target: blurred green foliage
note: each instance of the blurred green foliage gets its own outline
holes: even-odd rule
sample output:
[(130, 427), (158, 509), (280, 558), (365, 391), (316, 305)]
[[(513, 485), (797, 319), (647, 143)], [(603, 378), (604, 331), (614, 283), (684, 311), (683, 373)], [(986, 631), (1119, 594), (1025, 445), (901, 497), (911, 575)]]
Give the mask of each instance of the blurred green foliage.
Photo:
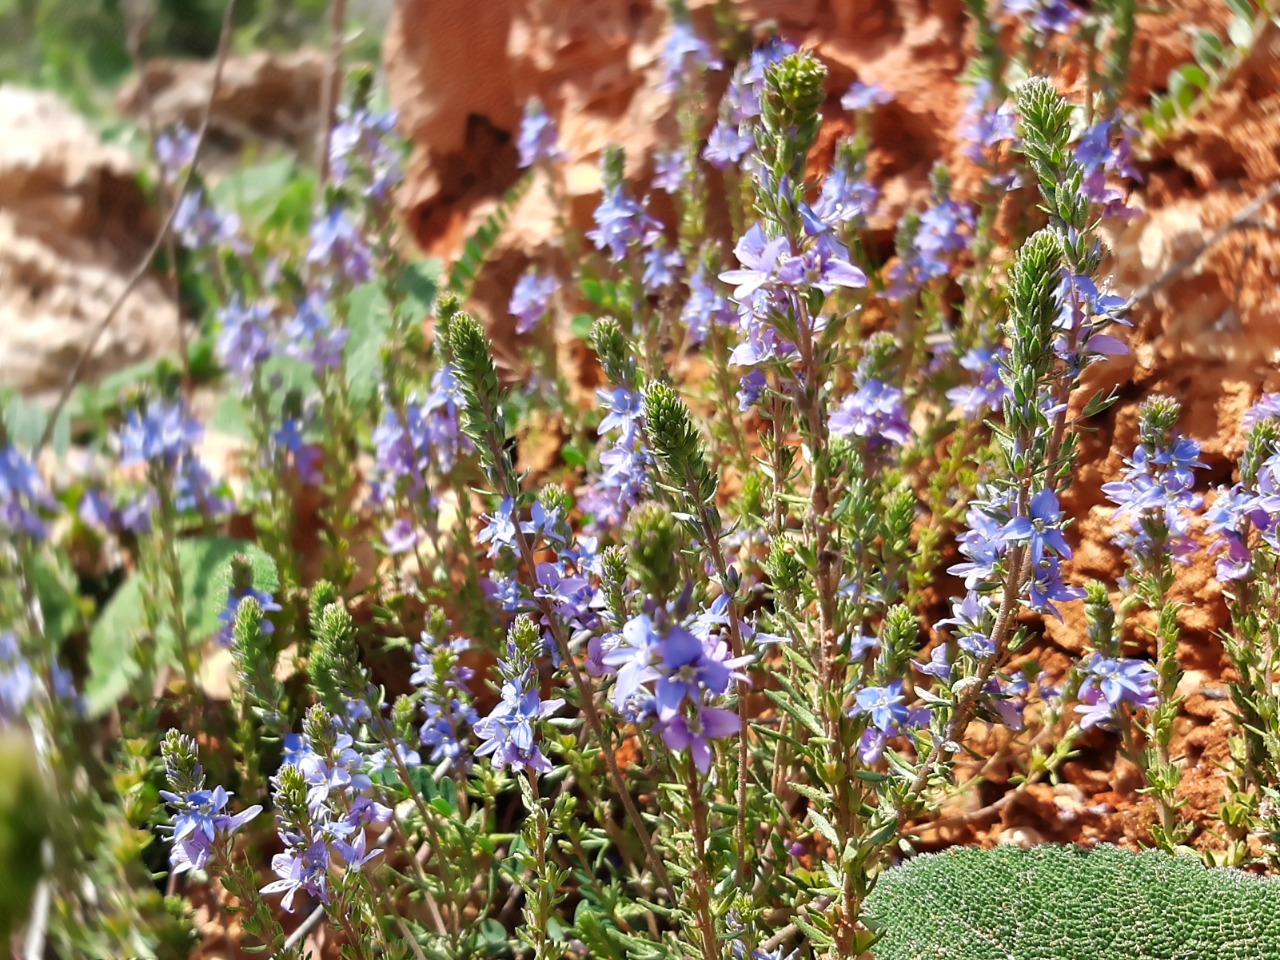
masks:
[[(145, 57), (207, 58), (216, 51), (226, 0), (0, 0), (0, 80), (55, 89), (82, 110), (93, 110), (131, 69), (126, 30), (131, 26), (146, 25), (141, 50)], [(323, 42), (326, 36), (328, 0), (236, 0), (236, 49), (295, 49), (302, 44)], [(376, 59), (380, 38), (375, 31), (363, 31), (351, 54), (358, 59)]]

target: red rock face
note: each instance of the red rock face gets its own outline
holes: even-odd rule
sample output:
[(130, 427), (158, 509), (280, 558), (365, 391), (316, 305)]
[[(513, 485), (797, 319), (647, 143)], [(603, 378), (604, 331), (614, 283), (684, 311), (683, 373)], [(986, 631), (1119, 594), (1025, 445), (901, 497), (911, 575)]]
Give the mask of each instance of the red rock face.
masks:
[[(1099, 388), (1116, 386), (1124, 398), (1082, 436), (1080, 471), (1063, 504), (1075, 516), (1073, 577), (1114, 582), (1123, 570), (1108, 506), (1098, 488), (1117, 475), (1137, 440), (1138, 405), (1149, 395), (1168, 394), (1183, 404), (1182, 431), (1202, 441), (1213, 484), (1227, 481), (1243, 446), (1240, 419), (1262, 392), (1280, 390), (1280, 258), (1279, 201), (1219, 238), (1212, 235), (1280, 176), (1280, 32), (1272, 25), (1208, 105), (1161, 141), (1141, 144), (1137, 158), (1145, 179), (1132, 200), (1146, 216), (1111, 230), (1108, 269), (1120, 294), (1159, 282), (1133, 309), (1132, 355), (1089, 369), (1077, 405)], [(415, 148), (404, 203), (410, 226), (423, 248), (449, 258), (517, 176), (514, 139), (524, 101), (537, 94), (559, 122), (565, 152), (564, 203), (573, 224), (586, 228), (599, 190), (598, 155), (607, 142), (627, 147), (629, 175), (646, 178), (647, 151), (674, 133), (674, 102), (656, 89), (669, 15), (657, 0), (399, 0), (386, 49), (392, 96)], [(921, 198), (930, 166), (941, 157), (954, 162), (958, 185), (968, 183), (953, 133), (969, 95), (960, 78), (973, 40), (962, 1), (741, 0), (730, 5), (743, 24), (774, 25), (786, 38), (816, 51), (830, 69), (828, 122), (811, 159), (822, 170), (845, 123), (836, 101), (854, 78), (881, 84), (897, 97), (874, 114), (869, 172), (887, 200), (871, 231), (886, 238), (903, 207)], [(1145, 840), (1144, 811), (1135, 800), (1136, 772), (1115, 761), (1112, 744), (1089, 742), (1082, 758), (1066, 766), (1066, 784), (1030, 791), (998, 815), (938, 832), (938, 843), (993, 840), (1009, 829), (1031, 829), (1054, 839)], [(1226, 668), (1216, 633), (1229, 624), (1211, 558), (1201, 554), (1178, 582), (1188, 700), (1173, 753), (1185, 755), (1184, 788), (1196, 816), (1215, 810), (1222, 793), (1214, 761), (1224, 759), (1229, 728), (1219, 693)], [(1188, 0), (1160, 14), (1140, 15), (1126, 102), (1139, 109), (1164, 88), (1169, 71), (1192, 58), (1189, 26), (1225, 31), (1224, 5), (1210, 0)], [(556, 208), (536, 185), (516, 212), (476, 294), (477, 306), (505, 323), (505, 302), (517, 274), (550, 241)], [(1085, 628), (1079, 605), (1068, 605), (1066, 623), (1047, 622), (1040, 662), (1066, 664), (1062, 651), (1080, 651)], [(713, 0), (690, 0), (692, 17), (709, 33)], [(1066, 63), (1060, 76), (1066, 88), (1082, 84), (1082, 63)], [(1127, 635), (1138, 650), (1145, 641), (1134, 624)], [(718, 98), (724, 80), (708, 88), (708, 98)]]
[[(386, 64), (391, 95), (413, 149), (402, 203), (410, 231), (426, 252), (451, 259), (518, 176), (515, 138), (525, 102), (537, 95), (557, 120), (565, 154), (559, 211), (541, 186), (528, 191), (493, 254), (473, 298), (473, 307), (502, 324), (511, 287), (527, 260), (548, 246), (561, 210), (578, 229), (588, 229), (600, 191), (599, 154), (608, 143), (626, 147), (629, 175), (647, 181), (652, 147), (672, 140), (676, 130), (674, 98), (659, 90), (660, 56), (670, 25), (666, 4), (649, 0), (501, 0), (483, 5), (453, 0), (399, 0), (386, 42)], [(889, 243), (899, 214), (908, 203), (921, 200), (933, 162), (954, 152), (954, 130), (969, 93), (957, 80), (965, 64), (966, 17), (960, 0), (932, 4), (867, 2), (818, 3), (745, 0), (731, 5), (746, 44), (752, 28), (775, 30), (799, 45), (816, 50), (830, 70), (829, 122), (813, 154), (816, 170), (828, 166), (837, 137), (847, 131), (838, 99), (854, 79), (874, 81), (894, 92), (896, 100), (875, 112), (869, 172), (885, 194), (881, 213), (870, 226), (882, 242)], [(689, 11), (705, 36), (714, 32), (715, 0), (692, 0)], [(712, 110), (728, 80), (721, 74), (709, 78), (708, 101)]]

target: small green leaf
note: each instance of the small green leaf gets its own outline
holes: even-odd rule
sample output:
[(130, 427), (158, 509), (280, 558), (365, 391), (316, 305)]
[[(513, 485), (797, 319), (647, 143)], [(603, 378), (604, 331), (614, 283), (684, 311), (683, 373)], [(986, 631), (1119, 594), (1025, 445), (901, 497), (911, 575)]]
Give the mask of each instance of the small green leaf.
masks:
[(586, 314), (578, 314), (573, 319), (571, 323), (571, 329), (575, 337), (580, 340), (589, 341), (591, 337), (591, 333), (594, 321), (590, 315)]
[(1247, 49), (1252, 46), (1255, 38), (1255, 31), (1252, 18), (1238, 17), (1232, 19), (1228, 26), (1228, 37), (1234, 46), (1242, 50)]
[(356, 287), (349, 296), (347, 328), (349, 335), (345, 351), (345, 372), (352, 400), (363, 403), (371, 400), (375, 393), (381, 352), (392, 326), (392, 318), (386, 297), (378, 283), (369, 282)]
[(1203, 69), (1194, 64), (1185, 64), (1169, 74), (1169, 93), (1178, 108), (1184, 113), (1189, 111), (1202, 91), (1207, 89), (1209, 81)]
[(81, 621), (78, 597), (71, 584), (74, 575), (60, 554), (56, 557), (37, 559), (34, 574), (36, 592), (40, 602), (46, 638), (58, 644), (77, 628)]
[[(6, 392), (3, 401), (3, 420), (10, 442), (25, 451), (33, 450), (47, 428), (49, 415), (47, 410), (19, 394)], [(60, 456), (69, 450), (71, 442), (71, 419), (69, 410), (64, 407), (59, 416), (51, 435), (51, 449)]]
[(284, 195), (299, 174), (293, 154), (286, 154), (237, 170), (220, 179), (209, 191), (215, 205), (224, 210), (235, 210), (252, 222), (265, 224), (279, 209)]
[(1256, 8), (1252, 0), (1227, 0), (1227, 6), (1236, 16), (1251, 23), (1256, 15)]
[(1211, 30), (1201, 30), (1196, 33), (1193, 43), (1193, 51), (1196, 62), (1209, 71), (1215, 70), (1222, 64), (1225, 53), (1225, 47), (1220, 37)]
[(810, 820), (822, 835), (834, 846), (839, 846), (840, 842), (838, 835), (832, 823), (825, 817), (812, 808), (809, 808), (807, 812)]
[(764, 693), (782, 710), (790, 715), (807, 728), (816, 736), (823, 737), (824, 733), (821, 724), (815, 714), (805, 705), (796, 698), (776, 690), (765, 690)]
[[(135, 574), (120, 588), (102, 610), (90, 633), (88, 657), (89, 673), (85, 690), (90, 715), (100, 715), (124, 695), (138, 672), (137, 643), (155, 643), (157, 665), (177, 666), (180, 662), (176, 639), (167, 625), (159, 629), (155, 638), (141, 639), (146, 623), (145, 604), (159, 602), (150, 592), (142, 577)], [(183, 591), (183, 614), (192, 643), (200, 644), (220, 630), (219, 617), (226, 607), (230, 584), (230, 560), (237, 552), (248, 556), (252, 567), (254, 588), (273, 593), (278, 587), (278, 574), (271, 558), (251, 542), (229, 538), (202, 537), (180, 540), (177, 544), (177, 557)]]

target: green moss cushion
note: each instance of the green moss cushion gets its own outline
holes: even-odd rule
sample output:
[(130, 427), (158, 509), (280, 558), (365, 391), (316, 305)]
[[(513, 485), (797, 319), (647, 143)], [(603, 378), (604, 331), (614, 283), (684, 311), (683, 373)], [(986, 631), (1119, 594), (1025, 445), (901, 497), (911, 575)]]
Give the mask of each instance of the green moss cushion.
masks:
[(1026, 850), (1011, 845), (990, 850), (959, 848), (915, 858), (881, 876), (867, 904), (868, 922), (887, 933), (872, 951), (877, 960), (1280, 960), (1280, 879), (1264, 879), (1235, 870), (1207, 869), (1194, 858), (1174, 858), (1155, 850), (1136, 854), (1107, 845), (1092, 849), (1048, 845)]

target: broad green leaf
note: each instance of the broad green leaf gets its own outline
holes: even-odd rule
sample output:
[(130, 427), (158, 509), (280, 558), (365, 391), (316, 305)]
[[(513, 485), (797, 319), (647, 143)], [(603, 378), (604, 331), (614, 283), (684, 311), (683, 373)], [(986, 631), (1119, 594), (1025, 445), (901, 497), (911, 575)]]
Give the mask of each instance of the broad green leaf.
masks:
[(392, 321), (389, 304), (379, 284), (373, 282), (359, 285), (349, 296), (348, 323), (349, 336), (345, 350), (346, 377), (351, 397), (358, 402), (365, 402), (373, 397), (379, 377), (380, 354), (391, 329)]
[(1238, 17), (1251, 23), (1256, 14), (1256, 8), (1252, 0), (1227, 0), (1227, 7)]
[(81, 621), (78, 596), (73, 586), (72, 573), (63, 556), (37, 559), (34, 574), (36, 593), (40, 601), (46, 638), (58, 644), (77, 628)]
[(1224, 45), (1220, 37), (1211, 30), (1201, 30), (1196, 33), (1193, 43), (1193, 50), (1196, 61), (1207, 70), (1215, 70), (1223, 63), (1225, 50)]
[(276, 212), (287, 189), (299, 174), (293, 155), (285, 154), (241, 169), (221, 178), (210, 189), (210, 195), (215, 205), (221, 209), (235, 210), (251, 221), (264, 223)]
[[(47, 427), (49, 412), (41, 406), (18, 394), (11, 394), (4, 398), (3, 415), (4, 425), (10, 441), (23, 451), (32, 451)], [(60, 413), (51, 437), (50, 448), (60, 456), (70, 448), (71, 436), (70, 427), (71, 419), (69, 411), (65, 407)]]
[[(273, 419), (277, 420), (286, 394), (292, 389), (307, 390), (314, 383), (312, 369), (306, 362), (283, 356), (273, 356), (263, 366), (263, 381), (279, 383), (269, 391), (268, 398)], [(217, 431), (247, 439), (253, 438), (249, 425), (249, 409), (237, 388), (233, 386), (220, 399), (210, 419), (209, 426)]]
[(1194, 64), (1185, 64), (1169, 74), (1169, 94), (1179, 109), (1184, 112), (1189, 111), (1201, 92), (1208, 87), (1208, 78), (1203, 69)]
[[(142, 578), (135, 574), (120, 588), (103, 609), (90, 634), (88, 658), (89, 672), (85, 691), (91, 715), (100, 715), (124, 695), (139, 671), (136, 654), (138, 643), (155, 643), (157, 665), (180, 666), (176, 639), (167, 625), (159, 629), (155, 638), (145, 638), (145, 603), (156, 602)], [(220, 630), (219, 616), (226, 606), (230, 585), (230, 560), (236, 553), (244, 553), (251, 561), (255, 589), (274, 592), (278, 587), (278, 575), (273, 561), (260, 548), (246, 541), (219, 537), (199, 537), (178, 541), (177, 555), (183, 592), (183, 612), (192, 644), (200, 644)]]
[(1253, 45), (1255, 34), (1252, 19), (1238, 16), (1231, 20), (1228, 26), (1228, 36), (1233, 45), (1241, 49), (1246, 49)]

